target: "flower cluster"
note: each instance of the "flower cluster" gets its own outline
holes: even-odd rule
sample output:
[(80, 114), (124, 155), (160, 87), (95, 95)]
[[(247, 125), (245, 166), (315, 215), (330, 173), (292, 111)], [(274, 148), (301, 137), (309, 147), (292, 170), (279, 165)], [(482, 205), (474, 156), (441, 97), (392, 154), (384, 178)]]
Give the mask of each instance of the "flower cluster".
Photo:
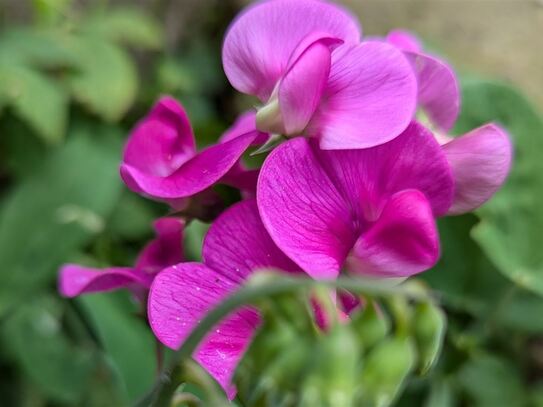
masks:
[[(503, 183), (509, 170), (512, 152), (507, 132), (491, 123), (456, 138), (448, 135), (459, 113), (460, 100), (456, 76), (446, 62), (424, 52), (417, 38), (403, 31), (393, 31), (385, 38), (362, 39), (360, 25), (350, 13), (338, 6), (321, 0), (268, 0), (249, 6), (232, 24), (225, 37), (222, 55), (225, 73), (233, 87), (260, 100), (260, 108), (244, 113), (216, 144), (197, 152), (191, 125), (181, 105), (172, 98), (163, 96), (129, 136), (120, 170), (122, 179), (133, 192), (165, 202), (181, 214), (187, 207), (204, 206), (214, 185), (221, 182), (239, 189), (245, 197), (215, 218), (204, 240), (201, 263), (183, 262), (182, 245), (183, 224), (191, 219), (163, 218), (155, 223), (158, 237), (144, 249), (134, 268), (91, 269), (73, 265), (63, 267), (60, 277), (61, 292), (68, 296), (123, 287), (131, 289), (147, 306), (149, 323), (158, 340), (172, 348), (178, 348), (204, 315), (239, 286), (258, 268), (271, 267), (290, 273), (304, 273), (315, 279), (332, 279), (343, 273), (373, 279), (403, 279), (431, 268), (438, 261), (440, 249), (436, 218), (471, 211), (489, 199)], [(259, 324), (259, 310), (248, 308), (236, 311), (212, 331), (193, 356), (220, 383), (231, 398), (236, 393), (230, 378)], [(283, 141), (268, 155), (260, 169), (246, 169), (241, 157), (252, 146), (267, 144), (270, 140)], [(342, 304), (339, 310), (347, 314), (353, 305)]]

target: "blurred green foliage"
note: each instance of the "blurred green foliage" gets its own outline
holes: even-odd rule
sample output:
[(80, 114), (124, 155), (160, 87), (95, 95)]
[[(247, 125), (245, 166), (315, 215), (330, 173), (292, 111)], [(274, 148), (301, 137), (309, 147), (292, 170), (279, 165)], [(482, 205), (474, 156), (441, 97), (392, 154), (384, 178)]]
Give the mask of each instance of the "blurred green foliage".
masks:
[[(62, 299), (55, 288), (59, 264), (70, 261), (99, 266), (131, 264), (138, 250), (152, 236), (151, 221), (167, 212), (166, 207), (143, 199), (125, 190), (117, 174), (124, 137), (161, 92), (178, 96), (189, 112), (200, 146), (215, 140), (247, 102), (233, 97), (220, 66), (220, 39), (235, 10), (233, 2), (212, 2), (195, 11), (188, 36), (171, 37), (165, 18), (175, 1), (156, 2), (160, 8), (113, 7), (105, 2), (90, 2), (85, 6), (69, 0), (36, 0), (27, 3), (29, 15), (19, 21), (6, 18), (8, 11), (0, 4), (0, 365), (0, 406), (121, 406), (133, 403), (149, 390), (157, 378), (157, 352), (166, 352), (153, 339), (141, 312), (126, 292), (92, 295), (73, 300)], [(521, 94), (507, 85), (469, 77), (463, 81), (463, 110), (455, 131), (460, 134), (491, 120), (502, 124), (510, 131), (515, 148), (514, 168), (503, 190), (475, 214), (439, 220), (443, 257), (437, 266), (417, 280), (432, 291), (435, 302), (401, 304), (384, 301), (369, 301), (364, 311), (354, 315), (352, 324), (323, 334), (316, 333), (307, 309), (297, 296), (280, 299), (282, 310), (272, 309), (237, 375), (240, 406), (299, 401), (311, 405), (345, 405), (345, 396), (375, 407), (393, 401), (400, 406), (453, 407), (469, 406), (490, 407), (543, 406), (543, 252), (539, 235), (543, 227), (543, 212), (539, 199), (543, 191), (543, 123), (540, 115)], [(188, 260), (198, 260), (207, 224), (194, 222), (187, 229), (185, 245)], [(214, 386), (195, 365), (190, 372), (200, 386), (188, 385), (182, 390), (200, 396)], [(403, 308), (410, 311), (403, 317), (396, 312)]]

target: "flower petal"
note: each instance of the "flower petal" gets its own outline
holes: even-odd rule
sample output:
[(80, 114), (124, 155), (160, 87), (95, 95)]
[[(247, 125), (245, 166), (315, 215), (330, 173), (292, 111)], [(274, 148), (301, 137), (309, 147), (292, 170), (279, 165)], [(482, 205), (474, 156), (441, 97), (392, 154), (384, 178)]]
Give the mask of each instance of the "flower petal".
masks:
[(443, 132), (449, 131), (453, 126), (458, 116), (460, 107), (460, 92), (456, 76), (452, 68), (442, 60), (424, 54), (407, 52), (406, 55), (411, 62), (416, 72), (418, 80), (418, 102), (427, 115), (433, 125)]
[(254, 132), (237, 137), (224, 143), (216, 144), (202, 151), (181, 166), (177, 171), (166, 177), (157, 176), (146, 173), (135, 167), (127, 164), (121, 166), (121, 176), (129, 188), (135, 191), (156, 198), (184, 198), (195, 194), (204, 190), (220, 180), (236, 163), (244, 152), (254, 141), (260, 133)]
[(66, 264), (61, 268), (59, 278), (59, 290), (62, 295), (68, 297), (74, 297), (81, 294), (106, 291), (110, 291), (135, 285), (147, 288), (150, 286), (153, 277), (141, 271), (131, 268), (119, 267), (102, 269), (90, 268), (72, 264)]
[(177, 170), (181, 164), (191, 158), (195, 153), (195, 144), (194, 137), (189, 120), (182, 106), (172, 97), (165, 96), (158, 101), (147, 116), (139, 122), (129, 137), (124, 151), (123, 162), (145, 173), (157, 176), (167, 176)]
[[(238, 284), (216, 271), (200, 263), (182, 263), (164, 270), (157, 275), (150, 290), (148, 305), (148, 315), (151, 328), (159, 340), (167, 346), (175, 349), (179, 348), (203, 317), (228, 295), (238, 288)], [(247, 348), (259, 322), (259, 317), (256, 311), (250, 308), (243, 308), (231, 314), (211, 331), (195, 353), (195, 359), (221, 384), (231, 399), (235, 393), (231, 380), (235, 368)]]
[[(239, 115), (234, 124), (223, 133), (219, 139), (219, 142), (223, 143), (229, 141), (238, 137), (245, 134), (250, 133), (257, 131), (256, 124), (256, 110), (249, 110)], [(269, 134), (260, 132), (259, 137), (253, 142), (256, 144), (264, 144), (269, 137)]]
[(185, 223), (182, 219), (171, 217), (165, 217), (159, 219), (154, 222), (154, 227), (157, 236), (154, 240), (147, 244), (138, 257), (136, 264), (136, 268), (143, 270), (149, 273), (155, 273), (166, 267), (176, 264), (183, 261), (183, 232)]
[(454, 186), (451, 169), (444, 153), (432, 133), (414, 121), (400, 136), (385, 144), (367, 149), (328, 151), (315, 149), (320, 165), (324, 167), (332, 182), (348, 201), (357, 219), (365, 219), (371, 222), (376, 220), (382, 208), (393, 194), (406, 189), (416, 189), (424, 193), (430, 203), (435, 216), (444, 215), (451, 205), (454, 192)]
[(402, 52), (392, 45), (378, 41), (368, 41), (354, 46), (342, 45), (333, 52), (330, 76), (319, 107), (307, 130), (307, 134), (319, 136), (321, 149), (332, 149), (367, 148), (384, 143), (398, 136), (409, 124), (415, 114), (417, 94), (417, 83), (412, 67)]
[(403, 51), (413, 52), (417, 52), (417, 53), (422, 51), (422, 45), (419, 39), (413, 34), (405, 30), (399, 29), (394, 30), (390, 31), (386, 38), (387, 41), (397, 47)]
[(278, 97), (283, 124), (286, 134), (295, 134), (303, 132), (319, 104), (323, 92), (330, 72), (331, 58), (331, 45), (335, 43), (334, 39), (324, 37), (318, 39), (310, 44), (290, 67), (280, 83)]
[(343, 262), (357, 236), (353, 224), (349, 205), (335, 187), (319, 162), (307, 139), (299, 137), (284, 143), (271, 152), (262, 167), (257, 188), (257, 201), (262, 220), (268, 232), (278, 247), (312, 277), (321, 279), (337, 277)]
[(393, 195), (384, 208), (379, 218), (357, 241), (347, 260), (347, 270), (351, 273), (374, 277), (405, 277), (421, 272), (430, 268), (437, 262), (439, 255), (439, 237), (432, 211), (428, 201), (420, 191), (414, 190), (406, 190)]
[(291, 56), (300, 42), (313, 31), (324, 32), (347, 43), (357, 43), (361, 37), (360, 28), (355, 18), (341, 7), (324, 1), (308, 0), (274, 0), (260, 2), (247, 8), (232, 24), (225, 37), (222, 55), (224, 70), (231, 84), (241, 92), (257, 96), (263, 101), (267, 101), (280, 78), (285, 74)]
[(484, 203), (498, 190), (505, 180), (509, 172), (512, 158), (512, 146), (506, 131), (495, 124), (487, 124), (451, 141), (442, 147), (452, 168), (455, 181), (455, 194), (453, 203), (448, 214), (459, 214), (471, 211)]
[(242, 282), (256, 269), (266, 267), (273, 267), (288, 272), (296, 272), (300, 269), (283, 253), (279, 249), (272, 240), (263, 225), (259, 215), (255, 199), (250, 199), (235, 204), (218, 217), (210, 228), (204, 240), (202, 256), (206, 265), (223, 273), (235, 282)]

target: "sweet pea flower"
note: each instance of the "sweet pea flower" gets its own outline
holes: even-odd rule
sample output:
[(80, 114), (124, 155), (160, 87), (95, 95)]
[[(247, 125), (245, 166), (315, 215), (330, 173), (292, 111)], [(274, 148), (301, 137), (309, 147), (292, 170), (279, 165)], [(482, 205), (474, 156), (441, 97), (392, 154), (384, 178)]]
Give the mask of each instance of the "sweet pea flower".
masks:
[[(319, 149), (315, 141), (299, 137), (282, 144), (269, 155), (261, 170), (257, 188), (257, 201), (262, 220), (272, 239), (282, 251), (311, 276), (318, 279), (334, 279), (341, 271), (372, 278), (404, 278), (431, 268), (439, 258), (439, 239), (434, 218), (447, 214), (452, 208), (466, 210), (466, 200), (472, 202), (487, 199), (494, 189), (479, 190), (471, 180), (491, 175), (469, 174), (461, 166), (466, 157), (463, 153), (455, 158), (454, 150), (467, 150), (473, 139), (469, 136), (442, 148), (429, 130), (414, 121), (400, 136), (385, 144), (367, 149), (328, 151)], [(477, 170), (493, 172), (495, 168), (482, 165)], [(470, 161), (476, 161), (478, 152), (475, 147)], [(457, 164), (451, 167), (449, 159)]]
[(506, 131), (495, 123), (489, 123), (458, 137), (451, 137), (448, 133), (458, 117), (460, 102), (460, 95), (457, 78), (453, 70), (446, 62), (425, 53), (421, 43), (415, 35), (403, 30), (392, 30), (387, 37), (387, 41), (403, 50), (415, 70), (418, 82), (418, 104), (426, 115), (437, 139), (442, 146), (453, 172), (455, 180), (455, 198), (448, 214), (459, 214), (472, 211), (491, 197), (503, 183), (510, 169), (512, 150), (511, 142)]
[(120, 173), (124, 182), (131, 190), (149, 197), (167, 202), (176, 209), (182, 209), (188, 205), (188, 199), (207, 190), (218, 182), (249, 188), (256, 178), (254, 174), (249, 174), (246, 178), (241, 166), (236, 167), (241, 156), (250, 145), (262, 135), (254, 129), (254, 124), (248, 129), (247, 123), (255, 120), (254, 116), (247, 115), (227, 132), (228, 136), (223, 142), (210, 146), (199, 152), (196, 151), (195, 140), (189, 120), (182, 106), (173, 98), (166, 96), (161, 98), (146, 117), (139, 122), (131, 134), (125, 147)]
[(361, 29), (356, 19), (341, 7), (322, 0), (269, 0), (259, 2), (247, 8), (232, 24), (225, 37), (222, 56), (225, 73), (233, 86), (241, 92), (258, 97), (263, 105), (257, 112), (256, 127), (263, 132), (288, 136), (303, 135), (318, 138), (322, 149), (366, 148), (381, 144), (398, 136), (409, 124), (415, 111), (417, 90), (416, 79), (408, 60), (397, 48), (382, 41), (361, 41)]
[(440, 132), (448, 132), (454, 124), (458, 116), (460, 107), (460, 93), (457, 79), (453, 69), (444, 61), (424, 52), (421, 43), (415, 35), (403, 30), (398, 29), (390, 32), (386, 38), (387, 41), (402, 50), (412, 65), (418, 81), (418, 106), (426, 116), (434, 129)]
[[(206, 314), (240, 286), (255, 269), (266, 267), (271, 267), (290, 272), (296, 272), (300, 269), (282, 253), (272, 241), (261, 222), (255, 200), (248, 199), (232, 206), (220, 215), (211, 226), (204, 240), (202, 253), (203, 263), (181, 263), (168, 268), (159, 273), (152, 284), (148, 301), (148, 316), (150, 324), (157, 338), (168, 347), (177, 349)], [(230, 381), (237, 365), (248, 346), (260, 321), (258, 312), (252, 308), (243, 308), (232, 314), (215, 327), (201, 344), (194, 355), (195, 360), (210, 373), (223, 388), (230, 399), (235, 396), (235, 388)]]
[(59, 292), (66, 297), (74, 297), (81, 294), (110, 291), (128, 287), (139, 299), (145, 299), (146, 293), (149, 289), (154, 278), (159, 271), (169, 266), (183, 261), (183, 236), (184, 222), (178, 218), (166, 217), (154, 221), (154, 227), (157, 237), (147, 244), (138, 257), (134, 267), (114, 267), (102, 269), (91, 268), (73, 264), (67, 264), (62, 267), (59, 274)]

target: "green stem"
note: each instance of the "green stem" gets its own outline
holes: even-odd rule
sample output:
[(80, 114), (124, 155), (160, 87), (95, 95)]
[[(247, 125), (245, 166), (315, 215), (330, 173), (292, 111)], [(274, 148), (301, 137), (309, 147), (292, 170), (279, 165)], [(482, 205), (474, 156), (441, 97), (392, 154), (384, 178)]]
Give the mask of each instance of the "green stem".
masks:
[(170, 369), (162, 374), (151, 393), (137, 403), (135, 407), (169, 407), (175, 391), (182, 382), (184, 361), (188, 360), (209, 331), (220, 321), (234, 310), (244, 305), (253, 304), (260, 299), (270, 296), (295, 292), (301, 289), (324, 286), (330, 288), (343, 289), (358, 293), (366, 293), (374, 296), (399, 295), (416, 300), (426, 298), (426, 294), (409, 290), (402, 286), (386, 287), (371, 283), (365, 280), (361, 281), (352, 278), (344, 277), (331, 281), (318, 281), (307, 278), (293, 278), (282, 275), (272, 281), (258, 274), (256, 278), (225, 299), (220, 305), (209, 312), (206, 316), (187, 338), (180, 349), (172, 356)]

